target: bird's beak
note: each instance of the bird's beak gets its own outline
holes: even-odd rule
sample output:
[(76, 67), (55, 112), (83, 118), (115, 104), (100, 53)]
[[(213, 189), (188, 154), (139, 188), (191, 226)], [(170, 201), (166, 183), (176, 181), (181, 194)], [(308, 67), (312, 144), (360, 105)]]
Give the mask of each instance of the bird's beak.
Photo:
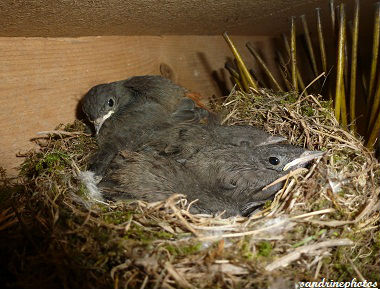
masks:
[(103, 122), (99, 122), (95, 121), (93, 122), (94, 124), (95, 130), (95, 134), (98, 135), (100, 129), (104, 121)]
[(95, 127), (96, 135), (98, 135), (99, 131), (105, 120), (109, 118), (114, 112), (112, 109), (111, 111), (110, 111), (105, 115), (93, 121), (94, 127)]
[(301, 154), (301, 156), (288, 163), (284, 166), (283, 171), (286, 171), (291, 168), (294, 167), (298, 166), (299, 167), (305, 165), (311, 161), (318, 158), (323, 156), (325, 153), (326, 152), (316, 151), (305, 151), (305, 152)]

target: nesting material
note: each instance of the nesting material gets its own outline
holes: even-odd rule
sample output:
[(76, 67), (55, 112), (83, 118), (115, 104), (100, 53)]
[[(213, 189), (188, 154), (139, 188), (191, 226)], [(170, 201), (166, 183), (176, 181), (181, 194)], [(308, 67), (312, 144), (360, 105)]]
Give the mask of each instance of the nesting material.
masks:
[(250, 218), (236, 217), (225, 219), (221, 216), (191, 215), (188, 211), (190, 204), (181, 195), (174, 195), (165, 202), (147, 203), (136, 201), (128, 203), (108, 203), (92, 202), (81, 180), (89, 156), (96, 146), (92, 138), (84, 133), (84, 125), (78, 121), (38, 139), (40, 150), (27, 153), (18, 178), (11, 180), (2, 175), (0, 226), (1, 242), (0, 251), (6, 270), (0, 277), (5, 284), (31, 288), (168, 288), (257, 288), (294, 287), (294, 282), (323, 279), (349, 281), (353, 278), (379, 282), (380, 245), (379, 218), (380, 167), (372, 152), (365, 148), (360, 140), (338, 126), (331, 109), (331, 103), (323, 101), (318, 96), (274, 93), (264, 90), (253, 91), (249, 93), (234, 92), (215, 108), (224, 116), (223, 121), (227, 124), (249, 124), (261, 127), (270, 132), (284, 136), (293, 144), (302, 145), (309, 149), (326, 151), (325, 155), (308, 169), (295, 170), (285, 179), (285, 184), (273, 202), (269, 202)]

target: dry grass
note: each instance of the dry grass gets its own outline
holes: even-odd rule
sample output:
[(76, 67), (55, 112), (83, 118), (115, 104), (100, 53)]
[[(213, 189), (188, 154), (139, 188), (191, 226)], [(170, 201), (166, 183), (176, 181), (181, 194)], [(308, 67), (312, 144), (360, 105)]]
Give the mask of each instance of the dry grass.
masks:
[(77, 178), (78, 169), (85, 169), (88, 156), (96, 146), (91, 138), (83, 133), (84, 127), (79, 121), (39, 139), (40, 152), (28, 152), (18, 179), (8, 180), (2, 171), (0, 205), (0, 251), (4, 268), (0, 274), (0, 279), (8, 285), (25, 288), (244, 288), (293, 287), (295, 281), (329, 279), (340, 280), (363, 279), (379, 281), (379, 253), (380, 249), (379, 216), (380, 167), (373, 155), (357, 138), (339, 128), (328, 103), (315, 96), (298, 96), (290, 93), (278, 95), (264, 90), (247, 93), (235, 92), (217, 107), (227, 124), (248, 123), (288, 138), (291, 143), (326, 151), (326, 155), (308, 170), (298, 170), (286, 179), (286, 183), (273, 202), (268, 202), (263, 210), (249, 218), (238, 217), (226, 219), (204, 215), (192, 215), (188, 213), (189, 203), (178, 194), (165, 202), (147, 204), (139, 201), (128, 203), (94, 204), (87, 200), (85, 188)]

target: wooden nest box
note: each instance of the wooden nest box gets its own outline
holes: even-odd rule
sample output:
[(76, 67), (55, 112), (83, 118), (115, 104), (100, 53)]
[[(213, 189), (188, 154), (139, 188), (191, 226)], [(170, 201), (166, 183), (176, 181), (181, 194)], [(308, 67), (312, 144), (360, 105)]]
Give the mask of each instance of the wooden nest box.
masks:
[(96, 84), (124, 79), (134, 75), (162, 74), (183, 86), (206, 97), (224, 95), (231, 87), (228, 74), (223, 68), (226, 59), (232, 55), (221, 34), (227, 30), (249, 65), (254, 66), (252, 57), (244, 47), (247, 41), (258, 44), (270, 65), (274, 52), (271, 38), (289, 30), (289, 17), (293, 15), (312, 14), (316, 7), (327, 7), (326, 1), (319, 0), (297, 1), (292, 0), (252, 1), (246, 0), (196, 1), (136, 1), (109, 0), (23, 1), (3, 0), (0, 4), (0, 166), (12, 174), (23, 159), (15, 157), (18, 152), (24, 152), (34, 146), (30, 139), (37, 136), (36, 132), (54, 129), (60, 123), (72, 122), (78, 115), (78, 102), (88, 89)]

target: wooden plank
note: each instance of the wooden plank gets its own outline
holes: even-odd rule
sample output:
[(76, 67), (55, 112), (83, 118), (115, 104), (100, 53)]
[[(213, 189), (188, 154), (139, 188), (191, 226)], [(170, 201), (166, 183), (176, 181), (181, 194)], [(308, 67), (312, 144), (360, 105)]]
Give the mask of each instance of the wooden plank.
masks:
[[(35, 137), (37, 132), (52, 129), (60, 123), (65, 123), (74, 121), (79, 100), (93, 85), (127, 78), (134, 75), (160, 74), (160, 66), (170, 67), (173, 73), (174, 81), (193, 91), (206, 96), (216, 95), (220, 96), (222, 93), (213, 77), (216, 73), (223, 79), (222, 69), (226, 58), (232, 55), (221, 36), (109, 36), (107, 37), (58, 38), (0, 38), (0, 165), (8, 170), (11, 174), (15, 174), (15, 168), (23, 160), (15, 156), (17, 152), (24, 151), (32, 147), (31, 138)], [(267, 37), (232, 37), (242, 52), (250, 67), (254, 66), (252, 58), (244, 47), (246, 41), (269, 42)]]
[[(28, 36), (59, 37), (66, 36), (70, 37), (98, 35), (184, 35), (216, 35), (227, 31), (231, 34), (250, 35), (277, 35), (288, 30), (289, 24), (288, 20), (290, 16), (299, 16), (306, 13), (309, 18), (315, 15), (314, 11), (317, 6), (323, 9), (324, 22), (328, 23), (328, 4), (326, 0), (307, 0), (299, 1), (289, 0), (256, 1), (248, 0), (224, 0), (214, 1), (192, 0), (161, 1), (153, 0), (140, 1), (133, 0), (129, 1), (117, 0), (108, 1), (100, 0), (68, 0), (62, 1), (52, 0), (48, 1), (42, 0), (25, 1), (4, 0), (0, 2), (0, 36)], [(371, 11), (374, 0), (361, 2), (361, 11)], [(346, 1), (349, 9), (353, 1)]]

